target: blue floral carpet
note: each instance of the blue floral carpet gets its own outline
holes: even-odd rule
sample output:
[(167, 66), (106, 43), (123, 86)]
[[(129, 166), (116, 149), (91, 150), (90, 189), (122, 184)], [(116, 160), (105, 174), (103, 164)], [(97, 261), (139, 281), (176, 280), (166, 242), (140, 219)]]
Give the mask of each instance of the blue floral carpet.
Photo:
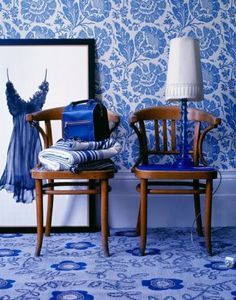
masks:
[(44, 239), (41, 257), (34, 257), (35, 234), (0, 234), (0, 300), (14, 299), (43, 300), (65, 299), (69, 300), (82, 299), (88, 300), (97, 299), (145, 299), (150, 300), (207, 299), (211, 300), (236, 299), (236, 267), (229, 269), (225, 266), (224, 261), (225, 256), (236, 256), (236, 228), (221, 228), (213, 230), (213, 247), (214, 255), (210, 258), (206, 253), (204, 246), (204, 239), (197, 237), (194, 233), (191, 241), (191, 229), (182, 228), (172, 229), (149, 229), (146, 255), (142, 257), (138, 255), (139, 237), (135, 236), (134, 230), (113, 230), (109, 240), (111, 257), (105, 258), (101, 249), (100, 233), (86, 233), (54, 234)]

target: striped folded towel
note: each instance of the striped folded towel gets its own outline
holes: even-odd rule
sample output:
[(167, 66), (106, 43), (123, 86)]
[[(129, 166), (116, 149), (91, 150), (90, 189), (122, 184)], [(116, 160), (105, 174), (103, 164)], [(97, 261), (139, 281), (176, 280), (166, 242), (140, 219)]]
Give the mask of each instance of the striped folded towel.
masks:
[[(99, 142), (90, 142), (86, 143), (77, 141), (76, 147), (79, 148), (79, 145), (83, 144), (82, 146), (84, 150), (77, 150), (79, 151), (72, 150), (68, 150), (66, 144), (67, 142), (61, 140), (51, 147), (44, 150), (39, 153), (39, 160), (45, 169), (50, 170), (58, 171), (59, 170), (70, 170), (73, 166), (87, 162), (100, 160), (110, 158), (118, 154), (121, 150), (121, 144), (113, 139), (108, 139), (110, 140), (106, 140)], [(90, 148), (94, 146), (96, 148)], [(75, 149), (75, 146), (72, 147)]]
[(103, 159), (105, 160), (92, 161), (85, 163), (75, 165), (69, 169), (73, 173), (80, 173), (78, 172), (83, 171), (88, 170), (86, 171), (93, 170), (112, 170), (115, 172), (117, 172), (117, 168), (113, 161), (110, 159)]
[(51, 146), (58, 148), (70, 151), (70, 150), (73, 151), (90, 150), (105, 149), (109, 148), (115, 144), (115, 140), (111, 138), (107, 138), (107, 139), (100, 141), (87, 141), (89, 142), (82, 141), (79, 139), (62, 139), (58, 140), (54, 146)]

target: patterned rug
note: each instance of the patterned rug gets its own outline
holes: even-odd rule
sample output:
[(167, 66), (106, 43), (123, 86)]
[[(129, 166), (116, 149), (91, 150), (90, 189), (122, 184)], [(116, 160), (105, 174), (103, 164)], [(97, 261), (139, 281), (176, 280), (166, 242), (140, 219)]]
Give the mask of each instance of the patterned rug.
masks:
[(204, 246), (204, 239), (197, 237), (195, 233), (191, 236), (191, 229), (182, 228), (149, 230), (146, 255), (142, 257), (138, 254), (139, 239), (132, 230), (113, 230), (109, 241), (111, 257), (105, 258), (101, 249), (100, 233), (86, 233), (54, 234), (44, 239), (41, 257), (34, 257), (35, 234), (0, 234), (0, 300), (14, 299), (21, 300), (44, 300), (65, 299), (69, 300), (82, 299), (88, 300), (97, 299), (135, 299), (160, 300), (199, 299), (210, 300), (236, 299), (236, 267), (230, 269), (225, 266), (224, 261), (225, 256), (232, 256), (236, 258), (236, 228), (221, 228), (213, 230), (213, 256), (209, 257), (206, 253)]

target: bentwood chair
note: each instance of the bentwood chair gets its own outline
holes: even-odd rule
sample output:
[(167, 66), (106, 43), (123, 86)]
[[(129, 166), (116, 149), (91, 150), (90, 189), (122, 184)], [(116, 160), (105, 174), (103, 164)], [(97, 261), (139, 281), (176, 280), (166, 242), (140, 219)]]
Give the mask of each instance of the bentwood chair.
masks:
[[(109, 256), (108, 237), (109, 233), (108, 222), (108, 194), (111, 189), (108, 183), (110, 178), (114, 177), (114, 169), (81, 171), (77, 175), (69, 171), (49, 171), (42, 168), (40, 164), (31, 170), (32, 179), (35, 179), (36, 195), (36, 206), (37, 228), (37, 239), (35, 253), (36, 257), (40, 255), (43, 239), (44, 232), (43, 221), (43, 195), (47, 195), (47, 210), (45, 234), (46, 236), (50, 236), (53, 208), (54, 195), (86, 195), (90, 196), (99, 194), (101, 198), (101, 223), (102, 243), (105, 256)], [(53, 144), (52, 127), (52, 121), (61, 120), (64, 107), (59, 107), (40, 111), (27, 115), (26, 120), (39, 130), (44, 142), (44, 148), (48, 148)], [(112, 112), (108, 111), (108, 119), (110, 126), (110, 134), (118, 125), (120, 120), (119, 116)], [(83, 187), (80, 189), (57, 189), (62, 186), (67, 187)], [(40, 125), (40, 121), (44, 122), (44, 128)]]
[[(136, 188), (140, 195), (140, 202), (139, 215), (137, 225), (137, 233), (140, 234), (140, 254), (144, 256), (146, 245), (147, 223), (147, 198), (148, 194), (186, 194), (184, 195), (192, 194), (194, 197), (194, 204), (198, 236), (203, 236), (200, 203), (200, 195), (205, 193), (205, 242), (208, 253), (212, 256), (211, 235), (212, 192), (213, 183), (213, 179), (217, 178), (217, 169), (206, 166), (206, 161), (204, 160), (202, 148), (204, 139), (206, 135), (211, 129), (215, 128), (221, 123), (220, 119), (215, 117), (208, 113), (195, 109), (188, 109), (188, 117), (189, 123), (193, 125), (193, 132), (192, 148), (189, 152), (192, 156), (194, 165), (191, 167), (178, 167), (174, 164), (172, 165), (153, 163), (150, 162), (150, 156), (169, 155), (178, 155), (179, 151), (177, 145), (179, 140), (177, 132), (180, 126), (178, 126), (181, 116), (180, 109), (175, 106), (157, 106), (136, 111), (130, 118), (130, 125), (134, 130), (138, 136), (139, 148), (139, 156), (132, 170), (137, 178), (139, 179), (139, 183)], [(150, 139), (150, 135), (154, 136), (154, 146)]]

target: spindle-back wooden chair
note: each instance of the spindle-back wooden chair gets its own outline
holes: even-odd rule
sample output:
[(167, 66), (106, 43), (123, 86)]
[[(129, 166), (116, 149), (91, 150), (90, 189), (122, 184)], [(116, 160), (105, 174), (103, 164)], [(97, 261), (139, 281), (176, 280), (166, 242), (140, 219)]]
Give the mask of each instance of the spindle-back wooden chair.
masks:
[[(140, 234), (140, 254), (144, 256), (146, 245), (147, 221), (147, 194), (192, 194), (194, 197), (194, 201), (197, 230), (199, 236), (203, 236), (200, 203), (200, 194), (205, 194), (205, 240), (208, 253), (212, 255), (211, 235), (212, 188), (213, 179), (217, 178), (217, 169), (206, 166), (206, 162), (204, 159), (202, 149), (204, 139), (206, 135), (211, 129), (215, 128), (220, 124), (221, 120), (206, 112), (195, 109), (188, 109), (188, 120), (194, 125), (193, 136), (193, 148), (188, 152), (192, 155), (193, 161), (193, 167), (180, 167), (174, 164), (170, 165), (154, 163), (150, 163), (150, 155), (179, 155), (177, 132), (181, 126), (176, 126), (181, 118), (180, 107), (172, 106), (157, 106), (136, 111), (130, 118), (130, 125), (137, 134), (139, 143), (139, 156), (132, 170), (140, 182), (137, 186), (137, 190), (140, 194), (140, 204), (139, 215), (137, 225), (137, 233)], [(154, 146), (149, 143), (150, 128), (150, 122), (153, 122)], [(204, 179), (205, 183), (199, 181)], [(172, 186), (171, 190), (168, 186)], [(201, 126), (206, 123), (206, 126)]]
[[(40, 255), (43, 239), (44, 230), (43, 225), (43, 194), (47, 195), (48, 202), (47, 209), (46, 224), (45, 235), (49, 236), (51, 231), (51, 227), (54, 195), (94, 195), (99, 194), (101, 198), (101, 223), (102, 243), (105, 256), (109, 256), (108, 239), (108, 234), (109, 230), (108, 225), (108, 193), (111, 189), (108, 184), (109, 179), (114, 176), (114, 170), (110, 169), (106, 170), (90, 170), (82, 171), (77, 174), (75, 174), (69, 171), (51, 171), (43, 169), (40, 164), (31, 171), (32, 178), (35, 179), (36, 195), (36, 206), (37, 228), (37, 238), (35, 254), (36, 256)], [(48, 148), (53, 144), (52, 121), (57, 121), (62, 119), (62, 113), (64, 110), (64, 106), (45, 110), (26, 115), (26, 120), (39, 130), (44, 142), (44, 148)], [(108, 120), (111, 125), (110, 133), (118, 126), (120, 119), (118, 115), (108, 110)], [(82, 189), (58, 189), (56, 188), (63, 186), (82, 187)], [(44, 128), (38, 124), (41, 122), (45, 124)]]

